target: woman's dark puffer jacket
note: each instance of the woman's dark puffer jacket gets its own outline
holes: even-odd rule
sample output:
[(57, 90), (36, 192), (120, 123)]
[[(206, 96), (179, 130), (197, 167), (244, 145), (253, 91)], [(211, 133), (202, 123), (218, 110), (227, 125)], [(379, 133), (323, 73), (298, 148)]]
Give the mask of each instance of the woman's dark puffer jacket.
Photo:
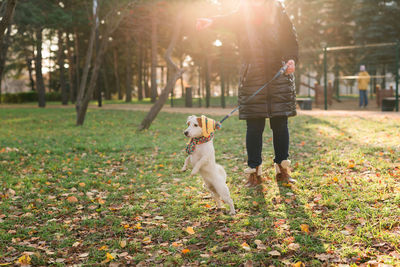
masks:
[(281, 4), (274, 0), (268, 0), (265, 8), (268, 12), (263, 19), (261, 23), (254, 19), (254, 14), (241, 10), (231, 14), (224, 16), (215, 17), (213, 22), (217, 25), (228, 26), (236, 31), (238, 37), (241, 60), (241, 65), (239, 91), (239, 103), (241, 107), (239, 110), (239, 119), (268, 118), (279, 116), (296, 116), (296, 99), (294, 75), (283, 75), (263, 90), (249, 102), (245, 103), (248, 98), (258, 89), (271, 79), (279, 70), (285, 62), (291, 59), (298, 61), (298, 44), (295, 30), (289, 18)]

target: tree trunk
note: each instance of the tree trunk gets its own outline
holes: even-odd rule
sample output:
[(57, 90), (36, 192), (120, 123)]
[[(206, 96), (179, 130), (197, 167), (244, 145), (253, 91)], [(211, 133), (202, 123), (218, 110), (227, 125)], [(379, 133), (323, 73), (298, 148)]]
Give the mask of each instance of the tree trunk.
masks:
[(76, 89), (76, 85), (74, 77), (75, 69), (76, 68), (72, 51), (72, 45), (69, 38), (70, 34), (68, 33), (67, 33), (65, 42), (67, 46), (67, 50), (68, 68), (69, 90), (69, 99), (73, 104), (74, 102), (74, 97)]
[(119, 77), (118, 64), (118, 55), (117, 50), (115, 47), (113, 51), (114, 71), (114, 75), (116, 84), (116, 88), (118, 93), (118, 100), (122, 100), (123, 97), (122, 94)]
[(157, 89), (157, 67), (158, 63), (157, 56), (158, 51), (157, 50), (158, 42), (157, 21), (158, 23), (157, 14), (153, 14), (151, 20), (151, 25), (152, 29), (151, 34), (151, 102), (155, 103), (158, 94)]
[(132, 100), (132, 82), (133, 84), (132, 75), (132, 51), (130, 46), (127, 46), (127, 55), (126, 74), (126, 102), (131, 102)]
[[(96, 35), (95, 39), (96, 39), (95, 43), (96, 51), (96, 59), (99, 55), (99, 41), (100, 43), (99, 33), (98, 22), (99, 21), (97, 21)], [(98, 107), (102, 107), (102, 92), (101, 87), (99, 84), (97, 87), (97, 93)], [(97, 80), (96, 85), (98, 82)], [(97, 19), (98, 20), (98, 17)]]
[(225, 96), (225, 76), (224, 71), (223, 64), (221, 64), (221, 68), (220, 72), (221, 71), (220, 75), (221, 85), (221, 107), (224, 108), (226, 107)]
[(9, 39), (11, 32), (11, 24), (8, 28), (7, 32), (4, 39), (3, 40), (0, 44), (0, 86), (0, 104), (1, 102), (1, 96), (2, 92), (1, 90), (4, 70), (5, 68), (5, 64), (7, 57), (7, 53), (10, 43), (10, 37)]
[(106, 67), (104, 67), (108, 64), (103, 64), (105, 65), (101, 68), (102, 76), (104, 83), (105, 91), (104, 89), (105, 93), (105, 99), (107, 100), (111, 100), (111, 94), (108, 78), (106, 71)]
[(38, 105), (43, 108), (46, 106), (45, 95), (45, 87), (42, 72), (42, 29), (40, 28), (36, 30), (36, 54), (35, 65), (36, 81), (38, 96)]
[[(84, 102), (85, 90), (86, 86), (90, 67), (90, 63), (92, 58), (94, 46), (95, 37), (96, 29), (96, 25), (97, 24), (93, 23), (91, 31), (90, 40), (89, 38), (88, 48), (85, 60), (85, 64), (84, 66), (83, 73), (78, 93), (76, 104), (76, 108), (78, 115), (80, 110), (82, 110), (83, 100)], [(83, 124), (83, 119), (82, 122)]]
[(78, 34), (76, 28), (73, 30), (75, 31), (74, 36), (74, 53), (75, 71), (75, 80), (76, 80), (75, 84), (75, 88), (73, 97), (72, 102), (76, 102), (76, 97), (77, 99), (80, 83), (80, 58), (79, 41)]
[(14, 14), (15, 7), (17, 3), (17, 0), (7, 0), (6, 6), (5, 8), (5, 12), (0, 23), (0, 43), (4, 42), (3, 41), (4, 34), (6, 29), (8, 29), (11, 24), (12, 19)]
[(31, 91), (35, 91), (35, 82), (33, 78), (33, 74), (31, 73), (33, 73), (32, 62), (32, 58), (29, 58), (28, 54), (26, 57), (26, 61), (29, 77), (31, 89)]
[(178, 38), (180, 34), (181, 24), (181, 20), (182, 19), (178, 18), (173, 31), (173, 36), (165, 55), (165, 58), (168, 63), (168, 68), (173, 69), (173, 73), (167, 83), (156, 103), (153, 105), (151, 109), (146, 116), (139, 127), (140, 130), (148, 129), (153, 121), (156, 117), (163, 106), (167, 100), (169, 95), (175, 86), (177, 80), (182, 76), (183, 70), (177, 67), (175, 63), (171, 59), (171, 55), (173, 50), (176, 45)]
[[(183, 77), (180, 78), (181, 92), (182, 98), (185, 98), (185, 92), (186, 94), (184, 84)], [(180, 62), (180, 68), (183, 69), (183, 60), (181, 57)]]
[(141, 43), (138, 42), (137, 45), (137, 49), (138, 69), (137, 74), (138, 78), (137, 79), (138, 95), (138, 99), (139, 101), (143, 100), (143, 54), (142, 56), (143, 49)]
[(206, 101), (206, 107), (209, 108), (210, 106), (210, 97), (211, 93), (210, 82), (209, 61), (208, 56), (206, 56), (205, 61), (205, 77)]
[(83, 125), (89, 102), (91, 100), (92, 96), (97, 84), (98, 78), (102, 63), (105, 51), (106, 51), (108, 42), (108, 36), (103, 38), (100, 45), (99, 52), (96, 57), (95, 63), (93, 69), (89, 83), (87, 92), (86, 93), (83, 99), (82, 104), (79, 109), (77, 113), (77, 125)]
[(62, 105), (67, 105), (68, 103), (68, 95), (66, 83), (64, 74), (65, 70), (64, 65), (65, 56), (64, 51), (64, 44), (63, 35), (62, 31), (58, 31), (58, 55), (59, 75), (59, 79), (61, 90), (62, 101)]
[(149, 81), (148, 73), (149, 75), (149, 69), (146, 64), (145, 69), (144, 82), (145, 96), (147, 98), (151, 97), (150, 96), (150, 92)]

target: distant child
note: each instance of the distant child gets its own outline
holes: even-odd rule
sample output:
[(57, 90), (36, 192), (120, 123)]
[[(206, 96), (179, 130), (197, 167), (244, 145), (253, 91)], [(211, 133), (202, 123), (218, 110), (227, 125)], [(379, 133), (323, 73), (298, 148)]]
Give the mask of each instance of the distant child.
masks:
[(366, 108), (368, 105), (368, 96), (367, 92), (370, 81), (370, 76), (366, 69), (365, 65), (361, 65), (360, 67), (360, 71), (358, 75), (358, 79), (359, 99), (359, 105), (360, 109), (362, 107)]

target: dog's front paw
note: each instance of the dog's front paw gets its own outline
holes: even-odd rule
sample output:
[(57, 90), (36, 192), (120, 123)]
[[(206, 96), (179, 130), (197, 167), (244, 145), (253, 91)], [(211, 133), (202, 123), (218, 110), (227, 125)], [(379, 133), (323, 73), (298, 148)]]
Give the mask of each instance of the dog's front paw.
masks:
[(235, 210), (231, 210), (229, 213), (229, 215), (236, 215), (236, 211)]
[(191, 176), (195, 176), (198, 172), (198, 171), (199, 170), (193, 169), (191, 173)]
[(181, 172), (185, 172), (187, 169), (187, 167), (185, 165), (183, 168), (182, 166)]

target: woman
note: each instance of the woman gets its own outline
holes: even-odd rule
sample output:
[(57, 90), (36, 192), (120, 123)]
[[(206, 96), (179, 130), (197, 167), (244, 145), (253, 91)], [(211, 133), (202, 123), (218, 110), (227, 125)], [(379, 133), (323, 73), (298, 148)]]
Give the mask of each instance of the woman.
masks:
[[(246, 140), (246, 145), (248, 156), (248, 167), (245, 171), (248, 176), (247, 186), (255, 186), (261, 184), (262, 165), (262, 136), (265, 126), (265, 119), (269, 117), (270, 127), (273, 133), (273, 143), (275, 155), (274, 162), (277, 181), (286, 182), (294, 182), (289, 173), (289, 142), (288, 117), (296, 115), (296, 101), (294, 79), (295, 63), (298, 59), (298, 44), (295, 30), (282, 5), (276, 0), (243, 0), (238, 10), (230, 14), (211, 18), (202, 18), (197, 20), (197, 29), (201, 30), (211, 27), (225, 27), (236, 31), (239, 43), (239, 50), (241, 57), (241, 69), (239, 89), (239, 103), (241, 107), (239, 111), (239, 119), (246, 120), (247, 127)], [(272, 78), (281, 67), (285, 63), (288, 67), (286, 74), (281, 76), (249, 102), (244, 103), (254, 92)]]

